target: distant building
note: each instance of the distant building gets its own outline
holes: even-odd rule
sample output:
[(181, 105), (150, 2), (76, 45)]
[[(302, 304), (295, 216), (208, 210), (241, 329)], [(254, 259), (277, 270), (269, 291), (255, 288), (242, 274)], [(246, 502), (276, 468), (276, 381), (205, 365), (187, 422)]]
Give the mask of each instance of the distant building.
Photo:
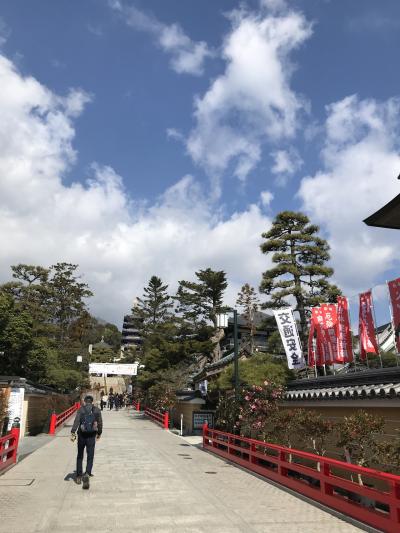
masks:
[[(254, 316), (254, 325), (256, 329), (253, 336), (253, 341), (254, 351), (267, 352), (267, 341), (269, 336), (272, 332), (277, 330), (275, 319), (272, 316), (262, 312), (256, 312)], [(238, 316), (238, 331), (239, 351), (244, 352), (250, 348), (250, 328), (244, 316), (240, 314)], [(228, 327), (225, 331), (225, 336), (221, 342), (221, 348), (224, 356), (232, 351), (234, 347), (234, 324), (233, 317), (229, 317), (228, 322)]]
[(143, 343), (143, 339), (140, 332), (142, 328), (143, 320), (140, 314), (137, 304), (136, 299), (132, 309), (132, 313), (124, 316), (122, 331), (121, 346), (122, 350), (124, 351), (132, 347), (139, 351), (140, 351)]

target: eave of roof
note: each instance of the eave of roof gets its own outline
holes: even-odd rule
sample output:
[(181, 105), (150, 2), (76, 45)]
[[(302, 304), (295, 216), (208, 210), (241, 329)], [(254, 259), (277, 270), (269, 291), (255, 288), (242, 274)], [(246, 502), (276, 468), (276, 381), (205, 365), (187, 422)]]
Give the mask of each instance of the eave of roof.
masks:
[(365, 219), (364, 218), (364, 223), (370, 226), (386, 228), (391, 229), (400, 229), (400, 194), (399, 194), (384, 206), (374, 213)]
[(284, 399), (288, 401), (306, 401), (312, 400), (316, 401), (325, 400), (342, 400), (355, 399), (400, 398), (400, 383), (389, 383), (385, 384), (366, 385), (356, 386), (330, 387), (320, 389), (308, 389), (288, 391), (284, 394)]

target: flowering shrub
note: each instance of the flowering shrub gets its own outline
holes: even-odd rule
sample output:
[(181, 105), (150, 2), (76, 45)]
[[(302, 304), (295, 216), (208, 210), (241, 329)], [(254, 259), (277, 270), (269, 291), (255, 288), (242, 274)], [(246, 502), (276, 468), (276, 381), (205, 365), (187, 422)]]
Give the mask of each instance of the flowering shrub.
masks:
[(172, 408), (176, 400), (175, 389), (166, 383), (160, 383), (151, 387), (148, 392), (148, 402), (152, 408), (159, 411), (164, 410), (168, 410)]
[(242, 399), (239, 408), (238, 419), (235, 426), (240, 429), (242, 434), (255, 436), (262, 434), (270, 416), (277, 410), (277, 402), (282, 396), (283, 392), (283, 388), (275, 385), (273, 381), (265, 381), (261, 386), (254, 385), (250, 388), (242, 392)]
[(336, 426), (337, 438), (337, 446), (342, 447), (344, 451), (345, 459), (350, 462), (363, 466), (368, 466), (376, 462), (380, 451), (377, 436), (383, 433), (384, 425), (384, 419), (380, 417), (370, 414), (361, 410), (348, 417), (346, 417)]

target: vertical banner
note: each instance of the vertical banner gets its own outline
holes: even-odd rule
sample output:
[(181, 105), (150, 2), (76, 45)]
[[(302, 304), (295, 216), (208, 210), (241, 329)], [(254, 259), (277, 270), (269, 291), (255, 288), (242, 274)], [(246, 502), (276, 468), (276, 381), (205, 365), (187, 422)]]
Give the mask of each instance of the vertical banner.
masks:
[(335, 304), (321, 304), (320, 308), (322, 319), (321, 323), (323, 335), (322, 340), (324, 345), (325, 357), (325, 364), (331, 365), (336, 362), (338, 349), (337, 348), (337, 313)]
[(318, 366), (324, 366), (327, 353), (326, 346), (324, 340), (324, 333), (323, 328), (324, 320), (321, 308), (319, 307), (315, 307), (311, 309), (312, 315), (311, 320), (316, 332), (316, 355), (315, 364)]
[(338, 343), (337, 357), (335, 362), (342, 363), (353, 362), (353, 352), (349, 311), (348, 301), (346, 297), (338, 296), (337, 299), (337, 331)]
[(375, 333), (375, 326), (373, 316), (372, 291), (370, 290), (359, 295), (359, 331), (360, 353), (360, 357), (363, 361), (367, 358), (367, 354), (379, 355), (379, 351), (378, 344)]
[(302, 351), (301, 345), (292, 308), (287, 308), (279, 310), (273, 310), (274, 314), (285, 350), (289, 368), (299, 370), (305, 367), (305, 362)]
[(387, 282), (389, 293), (392, 312), (392, 323), (393, 329), (396, 348), (397, 353), (400, 353), (400, 278)]

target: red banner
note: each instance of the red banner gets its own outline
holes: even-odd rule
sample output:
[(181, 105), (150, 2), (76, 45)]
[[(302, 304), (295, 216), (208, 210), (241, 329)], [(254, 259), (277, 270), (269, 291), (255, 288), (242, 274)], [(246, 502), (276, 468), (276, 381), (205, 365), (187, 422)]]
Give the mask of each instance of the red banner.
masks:
[(338, 350), (337, 347), (338, 342), (337, 337), (337, 313), (335, 304), (322, 304), (321, 308), (323, 319), (323, 326), (325, 350), (325, 364), (329, 365), (336, 362)]
[(365, 361), (367, 354), (374, 355), (378, 355), (379, 353), (378, 344), (375, 333), (375, 327), (373, 317), (373, 312), (372, 295), (371, 291), (367, 291), (359, 295), (359, 301), (360, 305), (359, 310), (359, 331), (360, 353), (360, 358)]
[(342, 296), (338, 296), (337, 301), (337, 330), (338, 344), (337, 357), (335, 362), (340, 363), (345, 363), (353, 361), (353, 352), (351, 332), (348, 302), (347, 298)]
[(400, 278), (396, 279), (388, 282), (388, 286), (391, 305), (392, 311), (392, 321), (395, 339), (396, 345), (397, 353), (400, 353)]
[[(316, 359), (312, 360), (314, 365), (316, 363), (317, 366), (321, 366), (325, 364), (331, 364), (331, 357), (332, 355), (329, 350), (330, 341), (326, 331), (326, 315), (324, 310), (320, 307), (313, 307), (312, 310), (312, 321), (316, 335)], [(309, 339), (309, 347), (310, 345), (310, 337)]]

